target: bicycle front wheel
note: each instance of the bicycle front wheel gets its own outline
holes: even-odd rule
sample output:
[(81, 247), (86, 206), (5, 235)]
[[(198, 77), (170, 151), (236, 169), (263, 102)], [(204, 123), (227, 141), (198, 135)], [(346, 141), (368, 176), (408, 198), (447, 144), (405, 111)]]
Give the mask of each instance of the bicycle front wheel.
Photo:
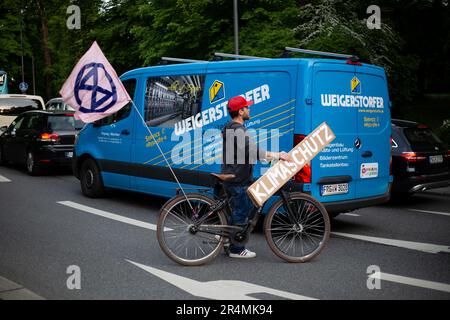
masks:
[(290, 194), (290, 205), (293, 217), (289, 216), (286, 206), (281, 198), (274, 203), (267, 214), (264, 225), (264, 230), (265, 236), (270, 248), (277, 256), (286, 261), (295, 263), (302, 262), (306, 262), (317, 256), (323, 249), (329, 240), (330, 232), (330, 225), (328, 213), (323, 205), (312, 197), (302, 193), (294, 192)]
[[(189, 200), (189, 203), (184, 195), (177, 196), (169, 200), (161, 209), (157, 225), (157, 238), (162, 251), (172, 260), (182, 265), (191, 266), (201, 265), (209, 262), (215, 258), (220, 251), (224, 240), (223, 237), (215, 235), (213, 230), (220, 231), (221, 226), (227, 225), (227, 219), (222, 211), (211, 213), (210, 207), (216, 202), (214, 200), (201, 194), (191, 193), (186, 195)], [(200, 219), (209, 213), (209, 216), (202, 222), (200, 231), (194, 229), (194, 221)], [(201, 230), (209, 230), (213, 233), (206, 233)]]

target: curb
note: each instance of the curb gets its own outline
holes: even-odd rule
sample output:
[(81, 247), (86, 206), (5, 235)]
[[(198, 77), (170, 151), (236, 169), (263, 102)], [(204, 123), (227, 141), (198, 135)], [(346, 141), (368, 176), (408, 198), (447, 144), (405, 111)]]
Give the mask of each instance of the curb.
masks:
[(5, 278), (0, 276), (0, 300), (46, 300), (42, 297), (27, 289), (20, 285)]

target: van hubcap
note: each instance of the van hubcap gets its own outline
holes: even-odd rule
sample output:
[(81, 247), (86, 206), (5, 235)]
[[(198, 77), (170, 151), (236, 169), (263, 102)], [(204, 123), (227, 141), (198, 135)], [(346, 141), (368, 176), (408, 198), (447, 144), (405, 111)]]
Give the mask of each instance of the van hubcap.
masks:
[(86, 181), (86, 185), (89, 189), (90, 188), (93, 186), (94, 182), (94, 175), (92, 171), (93, 170), (87, 170), (86, 174), (85, 175)]

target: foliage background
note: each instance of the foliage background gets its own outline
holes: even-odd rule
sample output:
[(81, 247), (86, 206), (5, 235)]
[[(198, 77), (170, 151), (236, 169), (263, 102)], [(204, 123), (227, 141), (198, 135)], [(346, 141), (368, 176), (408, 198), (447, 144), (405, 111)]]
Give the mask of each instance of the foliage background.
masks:
[[(394, 106), (393, 116), (426, 122), (445, 131), (444, 120), (450, 117), (450, 7), (447, 0), (239, 0), (239, 30), (241, 54), (273, 57), (279, 57), (285, 45), (318, 50), (356, 54), (365, 62), (383, 66), (388, 74), (390, 94)], [(21, 77), (21, 66), (20, 29), (23, 22), (25, 66), (25, 81), (32, 84), (31, 57), (34, 56), (36, 75), (36, 93), (47, 99), (55, 96), (76, 62), (95, 39), (119, 74), (134, 68), (157, 64), (161, 56), (168, 56), (198, 59), (211, 59), (214, 52), (233, 52), (233, 0), (0, 0), (0, 69), (5, 69), (13, 79), (10, 91), (17, 92)], [(371, 30), (366, 27), (367, 6), (377, 4), (381, 9), (382, 28)], [(65, 26), (69, 15), (66, 11), (70, 4), (78, 5), (81, 10), (81, 30), (70, 30)]]

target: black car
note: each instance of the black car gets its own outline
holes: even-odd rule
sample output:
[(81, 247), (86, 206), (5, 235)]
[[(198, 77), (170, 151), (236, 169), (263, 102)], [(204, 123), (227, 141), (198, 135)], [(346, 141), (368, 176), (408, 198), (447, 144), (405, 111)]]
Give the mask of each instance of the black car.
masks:
[(74, 113), (66, 111), (62, 112), (30, 111), (19, 115), (8, 128), (2, 128), (0, 138), (0, 163), (12, 162), (14, 163), (25, 164), (29, 174), (34, 175), (38, 174), (43, 167), (50, 167), (54, 165), (71, 167), (71, 163), (76, 132), (82, 128), (84, 124), (80, 121), (74, 118)]
[(434, 188), (445, 187), (450, 185), (450, 152), (428, 126), (411, 121), (392, 119), (392, 171), (394, 178), (392, 192), (395, 193), (411, 194), (416, 192)]

